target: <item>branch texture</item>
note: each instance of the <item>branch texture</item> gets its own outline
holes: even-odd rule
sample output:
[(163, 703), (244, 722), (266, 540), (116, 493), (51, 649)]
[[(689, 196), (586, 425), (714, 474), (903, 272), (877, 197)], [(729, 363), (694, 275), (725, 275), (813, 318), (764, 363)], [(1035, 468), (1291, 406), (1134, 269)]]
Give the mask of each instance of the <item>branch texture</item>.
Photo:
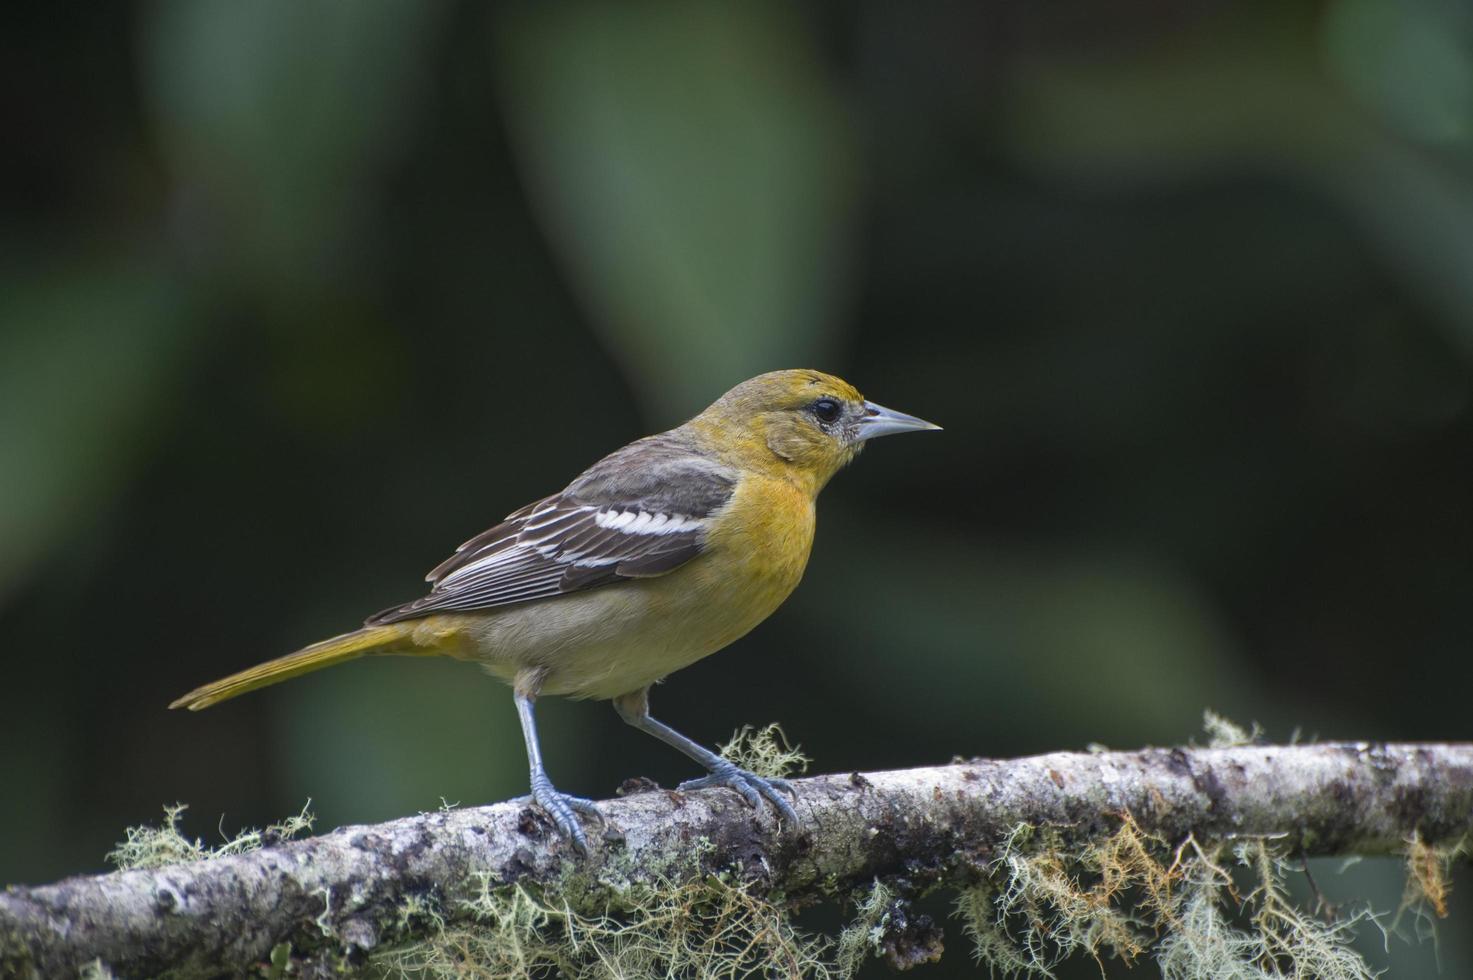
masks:
[[(931, 768), (810, 778), (795, 782), (801, 825), (787, 829), (723, 789), (687, 793), (653, 790), (599, 804), (606, 826), (593, 826), (590, 871), (616, 863), (632, 878), (680, 862), (734, 871), (763, 895), (781, 893), (790, 904), (845, 893), (878, 877), (903, 874), (919, 888), (965, 884), (985, 872), (994, 848), (1017, 824), (1056, 826), (1064, 839), (1084, 841), (1105, 835), (1126, 812), (1146, 831), (1169, 841), (1275, 836), (1302, 855), (1383, 854), (1401, 850), (1414, 835), (1430, 846), (1454, 842), (1473, 832), (1473, 744), (1336, 744), (1053, 754), (1009, 761), (975, 760)], [(244, 854), (149, 870), (71, 878), (49, 886), (9, 888), (0, 897), (0, 976), (65, 977), (98, 960), (120, 975), (207, 976), (245, 972), (287, 942), (296, 956), (317, 952), (353, 964), (377, 948), (413, 941), (428, 927), (403, 912), (412, 902), (433, 901), (452, 922), (484, 883), (540, 885), (556, 881), (578, 860), (539, 813), (523, 803), (504, 803), (353, 827)]]

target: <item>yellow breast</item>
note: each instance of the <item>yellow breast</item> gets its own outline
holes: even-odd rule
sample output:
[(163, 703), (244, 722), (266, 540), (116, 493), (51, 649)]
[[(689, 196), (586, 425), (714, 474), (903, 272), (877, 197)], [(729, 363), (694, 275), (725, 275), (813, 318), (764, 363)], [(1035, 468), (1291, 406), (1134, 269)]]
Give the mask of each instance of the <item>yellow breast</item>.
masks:
[(760, 610), (757, 621), (769, 615), (795, 589), (806, 567), (815, 531), (815, 511), (813, 497), (786, 480), (767, 476), (750, 476), (741, 482), (726, 508), (718, 516), (708, 537), (709, 566), (716, 578), (727, 578), (745, 594), (731, 598), (754, 613)]

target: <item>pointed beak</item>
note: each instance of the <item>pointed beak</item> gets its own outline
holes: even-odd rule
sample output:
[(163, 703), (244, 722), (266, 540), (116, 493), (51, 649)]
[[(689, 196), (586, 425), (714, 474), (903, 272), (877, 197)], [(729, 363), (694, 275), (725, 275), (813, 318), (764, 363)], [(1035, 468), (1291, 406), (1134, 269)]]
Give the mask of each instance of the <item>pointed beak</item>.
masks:
[(939, 426), (916, 417), (909, 415), (866, 401), (864, 405), (865, 415), (860, 419), (856, 441), (861, 442), (880, 436), (912, 431), (941, 430)]

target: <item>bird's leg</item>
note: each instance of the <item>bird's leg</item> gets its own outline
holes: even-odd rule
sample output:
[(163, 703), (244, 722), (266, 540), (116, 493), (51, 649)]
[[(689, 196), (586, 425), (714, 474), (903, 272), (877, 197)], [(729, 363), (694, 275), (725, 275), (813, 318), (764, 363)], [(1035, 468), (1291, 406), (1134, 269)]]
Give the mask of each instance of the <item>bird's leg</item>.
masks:
[(518, 687), (514, 695), (524, 737), (530, 770), (531, 798), (547, 812), (562, 833), (581, 854), (587, 855), (589, 850), (585, 834), (575, 814), (580, 813), (603, 820), (593, 801), (561, 793), (554, 787), (546, 773), (542, 760), (533, 709), (535, 695)]
[(711, 775), (680, 784), (679, 789), (688, 790), (717, 786), (732, 788), (751, 806), (758, 807), (765, 798), (785, 820), (796, 824), (797, 814), (783, 793), (793, 793), (791, 785), (787, 780), (759, 776), (738, 766), (651, 717), (648, 704), (648, 688), (614, 698), (614, 707), (623, 721), (673, 747), (706, 768)]

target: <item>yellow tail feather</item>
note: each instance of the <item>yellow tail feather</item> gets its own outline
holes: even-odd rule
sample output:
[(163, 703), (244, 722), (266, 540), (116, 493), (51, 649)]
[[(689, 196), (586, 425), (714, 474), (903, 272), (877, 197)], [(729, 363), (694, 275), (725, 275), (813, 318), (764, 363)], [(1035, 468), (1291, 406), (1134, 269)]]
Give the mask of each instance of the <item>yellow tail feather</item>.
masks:
[(368, 654), (427, 653), (436, 651), (414, 649), (406, 643), (413, 631), (414, 623), (395, 623), (389, 625), (370, 627), (315, 643), (299, 651), (258, 665), (200, 687), (172, 702), (170, 708), (185, 707), (192, 711), (200, 710), (220, 702), (257, 689)]

